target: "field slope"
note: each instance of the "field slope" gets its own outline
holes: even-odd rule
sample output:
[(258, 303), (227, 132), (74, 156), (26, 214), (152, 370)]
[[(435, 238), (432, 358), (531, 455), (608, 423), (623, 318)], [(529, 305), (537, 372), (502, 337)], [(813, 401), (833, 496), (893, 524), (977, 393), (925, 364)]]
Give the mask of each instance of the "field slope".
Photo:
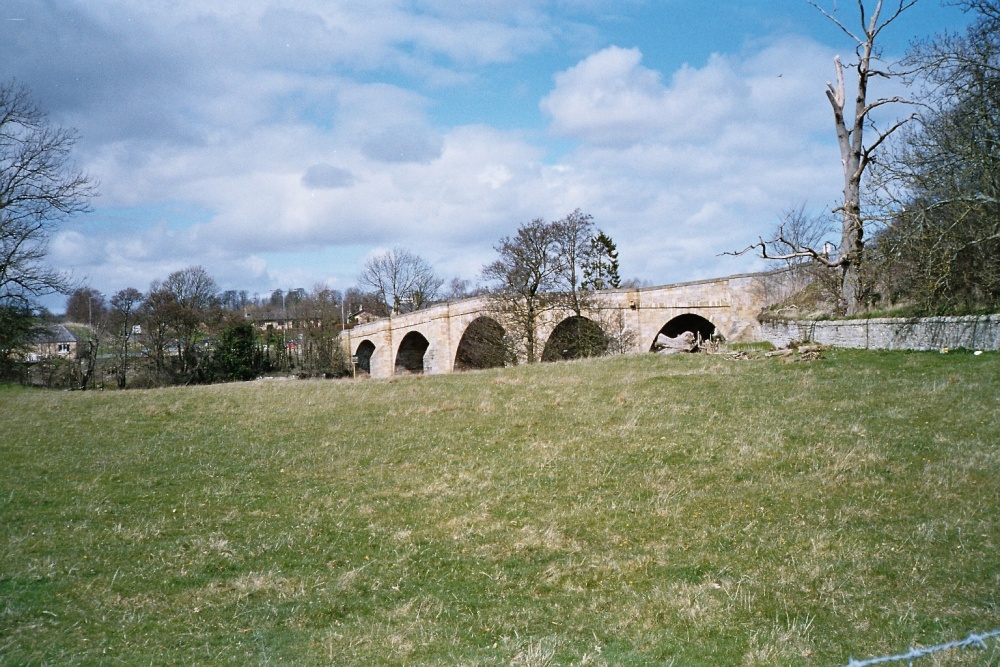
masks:
[[(831, 352), (816, 362), (639, 356), (390, 381), (268, 382), (130, 392), (45, 392), (0, 386), (0, 664), (148, 664), (833, 665), (1000, 629), (1000, 355)], [(947, 655), (948, 665), (1000, 661), (1000, 648)]]

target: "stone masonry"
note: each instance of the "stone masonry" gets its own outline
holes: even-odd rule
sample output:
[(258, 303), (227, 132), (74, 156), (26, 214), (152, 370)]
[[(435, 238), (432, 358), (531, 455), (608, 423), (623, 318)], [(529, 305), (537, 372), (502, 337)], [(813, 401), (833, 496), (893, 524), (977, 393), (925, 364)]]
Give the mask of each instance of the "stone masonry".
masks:
[[(657, 336), (671, 321), (680, 316), (689, 315), (707, 320), (723, 338), (730, 341), (760, 340), (760, 325), (756, 317), (766, 304), (758, 282), (763, 274), (742, 274), (723, 278), (646, 288), (597, 291), (599, 312), (583, 313), (595, 322), (620, 313), (622, 322), (633, 335), (635, 343), (630, 352), (644, 352), (650, 350)], [(388, 377), (395, 373), (401, 352), (412, 355), (414, 349), (423, 351), (420, 359), (422, 372), (435, 374), (453, 372), (460, 342), (469, 325), (478, 318), (488, 314), (486, 297), (477, 297), (438, 305), (419, 311), (381, 319), (347, 330), (341, 339), (347, 354), (360, 356), (367, 361), (372, 377)], [(554, 313), (543, 324), (540, 338), (543, 344), (558, 324), (574, 313)]]
[(977, 350), (1000, 350), (1000, 314), (986, 316), (864, 319), (850, 320), (768, 322), (762, 325), (760, 332), (761, 338), (781, 347), (793, 341), (809, 341), (836, 347), (868, 349), (882, 349), (931, 350), (945, 348), (963, 348)]

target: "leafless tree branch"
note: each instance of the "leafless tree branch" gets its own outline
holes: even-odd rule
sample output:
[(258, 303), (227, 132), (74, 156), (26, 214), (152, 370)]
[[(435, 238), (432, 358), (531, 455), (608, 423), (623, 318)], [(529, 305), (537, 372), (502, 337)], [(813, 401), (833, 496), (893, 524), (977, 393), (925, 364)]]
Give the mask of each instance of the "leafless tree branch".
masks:
[(75, 131), (51, 126), (46, 116), (31, 100), (27, 89), (14, 82), (0, 83), (0, 300), (32, 297), (54, 292), (69, 292), (68, 278), (44, 265), (48, 240), (58, 223), (69, 216), (89, 210), (89, 199), (95, 195), (94, 185), (90, 177), (70, 166), (70, 153), (77, 139)]

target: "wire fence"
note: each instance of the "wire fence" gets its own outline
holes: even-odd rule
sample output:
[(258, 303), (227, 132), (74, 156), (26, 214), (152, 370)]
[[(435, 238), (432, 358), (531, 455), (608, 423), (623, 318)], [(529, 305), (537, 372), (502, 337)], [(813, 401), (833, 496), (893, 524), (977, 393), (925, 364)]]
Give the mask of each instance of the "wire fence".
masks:
[(981, 634), (971, 633), (966, 639), (923, 648), (914, 648), (903, 654), (878, 657), (859, 661), (851, 658), (846, 667), (864, 667), (883, 663), (909, 661), (930, 655), (934, 653), (960, 648), (978, 647), (984, 649), (988, 648), (985, 642), (988, 639), (1000, 637), (1000, 629)]

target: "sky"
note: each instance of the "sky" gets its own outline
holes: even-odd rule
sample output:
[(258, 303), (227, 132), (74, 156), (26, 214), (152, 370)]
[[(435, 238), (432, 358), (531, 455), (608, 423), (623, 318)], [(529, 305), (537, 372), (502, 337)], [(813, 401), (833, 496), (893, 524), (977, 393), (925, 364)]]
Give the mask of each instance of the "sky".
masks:
[[(722, 254), (754, 243), (792, 209), (823, 211), (835, 208), (843, 178), (825, 84), (835, 76), (833, 57), (852, 58), (853, 40), (804, 0), (7, 0), (0, 4), (0, 79), (23, 82), (53, 123), (79, 132), (72, 159), (99, 184), (92, 211), (64, 221), (50, 241), (49, 262), (109, 296), (128, 286), (143, 291), (175, 270), (202, 265), (222, 288), (264, 295), (275, 289), (354, 286), (366, 258), (396, 246), (428, 259), (442, 278), (477, 281), (498, 240), (532, 219), (556, 220), (579, 208), (618, 243), (622, 276), (654, 286), (766, 269), (759, 259)], [(886, 60), (902, 55), (910, 41), (962, 28), (969, 19), (957, 7), (921, 0), (883, 34)], [(815, 0), (853, 29), (859, 25), (856, 1)], [(874, 96), (895, 94), (899, 83), (877, 81)], [(51, 296), (46, 303), (58, 313), (66, 299)]]

